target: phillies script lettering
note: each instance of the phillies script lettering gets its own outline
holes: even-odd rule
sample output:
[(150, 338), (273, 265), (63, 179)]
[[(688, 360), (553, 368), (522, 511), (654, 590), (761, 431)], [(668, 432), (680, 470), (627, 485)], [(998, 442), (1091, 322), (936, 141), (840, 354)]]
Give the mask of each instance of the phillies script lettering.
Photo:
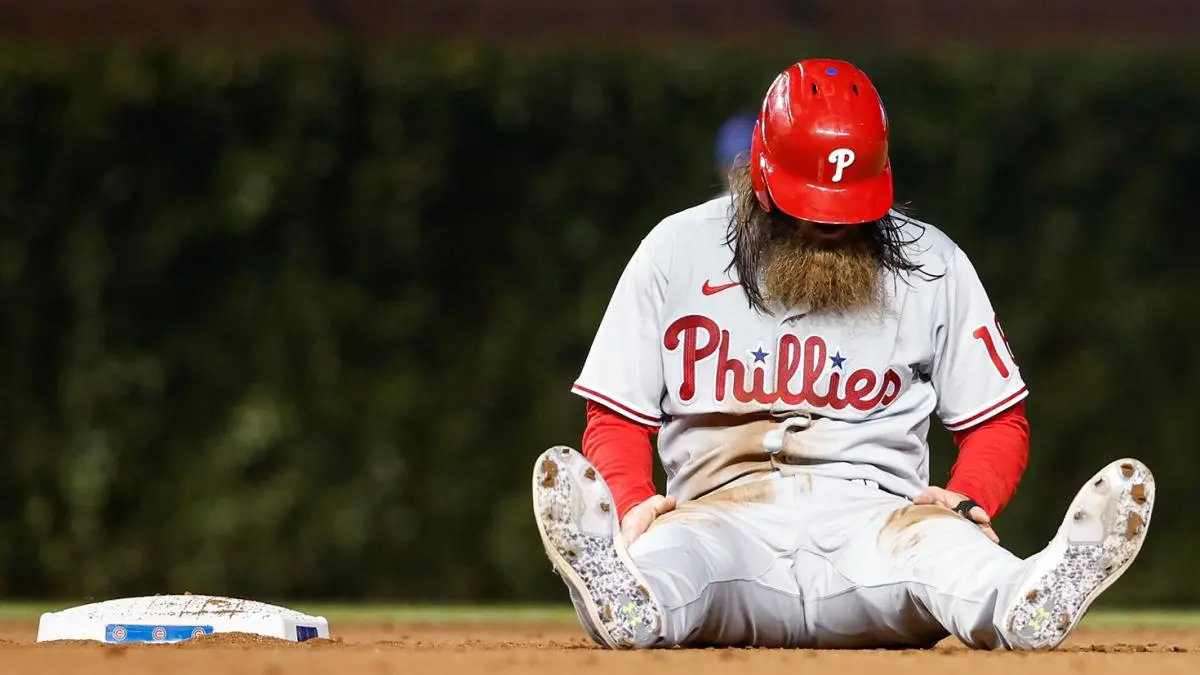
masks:
[(772, 389), (767, 391), (767, 367), (756, 367), (748, 379), (746, 362), (729, 356), (730, 334), (709, 317), (689, 314), (673, 322), (664, 334), (664, 347), (670, 351), (681, 350), (683, 361), (683, 379), (679, 389), (680, 400), (685, 403), (693, 400), (696, 394), (697, 364), (716, 355), (715, 400), (721, 403), (729, 393), (737, 402), (771, 404), (778, 401), (791, 406), (827, 407), (838, 410), (848, 407), (865, 412), (891, 404), (901, 393), (903, 378), (892, 368), (881, 375), (867, 368), (845, 372), (832, 368), (822, 392), (818, 387), (830, 360), (826, 341), (820, 336), (801, 337), (791, 334), (782, 334), (776, 346), (776, 373)]

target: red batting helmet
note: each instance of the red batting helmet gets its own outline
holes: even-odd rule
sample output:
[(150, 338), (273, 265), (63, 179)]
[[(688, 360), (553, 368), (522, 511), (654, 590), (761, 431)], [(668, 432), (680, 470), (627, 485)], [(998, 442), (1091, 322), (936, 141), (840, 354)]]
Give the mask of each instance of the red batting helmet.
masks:
[(752, 184), (761, 207), (769, 211), (773, 205), (794, 218), (822, 223), (851, 224), (875, 221), (887, 214), (893, 203), (892, 175), (888, 153), (889, 127), (882, 99), (865, 73), (846, 61), (813, 59), (798, 62), (779, 75), (769, 89), (762, 106), (752, 139), (750, 163)]

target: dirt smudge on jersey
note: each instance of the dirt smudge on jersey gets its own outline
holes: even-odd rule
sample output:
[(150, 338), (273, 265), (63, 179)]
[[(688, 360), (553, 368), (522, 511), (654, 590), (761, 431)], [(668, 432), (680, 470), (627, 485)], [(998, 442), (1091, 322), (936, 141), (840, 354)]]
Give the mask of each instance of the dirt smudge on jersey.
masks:
[(904, 553), (910, 551), (923, 541), (924, 536), (921, 532), (916, 532), (907, 537), (901, 538), (898, 537), (891, 550), (892, 556), (899, 556)]
[(702, 525), (715, 524), (719, 522), (718, 518), (707, 508), (698, 502), (692, 501), (681, 503), (673, 510), (656, 518), (648, 529), (670, 524), (681, 525)]
[[(783, 419), (764, 412), (742, 415), (715, 413), (696, 416), (693, 426), (683, 434), (694, 433), (701, 434), (715, 432), (712, 445), (706, 448), (693, 449), (690, 465), (686, 473), (681, 473), (675, 478), (686, 487), (684, 493), (680, 495), (681, 500), (696, 499), (727, 487), (776, 473), (777, 465), (764, 446), (764, 437), (779, 426)], [(783, 451), (780, 455), (780, 461), (790, 460), (790, 464), (802, 464), (804, 454), (803, 431), (797, 430), (785, 435)], [(807, 492), (812, 490), (811, 476), (800, 490)], [(684, 446), (689, 444), (685, 436), (677, 440)]]
[(763, 478), (746, 483), (725, 487), (695, 499), (680, 502), (675, 509), (654, 520), (653, 526), (670, 523), (679, 524), (700, 524), (715, 523), (719, 519), (713, 514), (714, 510), (758, 503), (769, 503), (774, 500), (775, 486), (773, 481)]
[(692, 499), (711, 494), (740, 480), (751, 480), (757, 476), (765, 476), (773, 473), (774, 467), (763, 445), (763, 438), (766, 433), (777, 426), (777, 422), (767, 416), (745, 416), (721, 414), (699, 415), (693, 427), (694, 432), (711, 431), (715, 427), (729, 427), (715, 435), (716, 443), (702, 452), (694, 452), (690, 475), (679, 474), (680, 485), (686, 485), (686, 493), (679, 496), (684, 500)]
[(938, 505), (926, 504), (928, 505), (911, 505), (900, 508), (893, 512), (889, 517), (882, 530), (884, 532), (898, 533), (923, 521), (936, 518), (961, 518), (955, 512)]
[(958, 514), (948, 509), (934, 505), (910, 505), (895, 510), (881, 529), (877, 539), (878, 549), (883, 550), (888, 542), (892, 543), (891, 551), (892, 555), (898, 555), (907, 551), (919, 544), (923, 537), (919, 532), (905, 538), (905, 531), (922, 522), (939, 518), (961, 518)]

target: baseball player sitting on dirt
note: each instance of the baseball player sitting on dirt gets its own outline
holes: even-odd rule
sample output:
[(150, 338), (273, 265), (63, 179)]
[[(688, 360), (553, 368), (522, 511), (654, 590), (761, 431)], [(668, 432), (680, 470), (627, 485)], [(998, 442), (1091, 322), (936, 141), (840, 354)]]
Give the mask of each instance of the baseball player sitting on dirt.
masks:
[[(607, 647), (734, 646), (842, 648), (929, 647), (951, 634), (975, 649), (1054, 648), (1073, 630), (1091, 603), (1131, 565), (1145, 538), (1156, 492), (1150, 470), (1134, 459), (1119, 459), (1096, 473), (1076, 495), (1054, 540), (1039, 554), (1022, 560), (1000, 546), (990, 522), (1013, 495), (1028, 458), (1027, 390), (984, 287), (965, 253), (937, 228), (905, 216), (894, 206), (886, 112), (866, 74), (842, 60), (805, 60), (783, 71), (768, 90), (755, 126), (749, 161), (731, 172), (731, 193), (664, 219), (643, 239), (622, 274), (573, 391), (588, 401), (582, 454), (561, 445), (545, 451), (533, 466), (533, 507), (545, 548), (591, 638)], [(927, 433), (933, 415), (953, 434), (960, 453), (946, 488), (929, 485)], [(668, 494), (655, 494), (651, 438), (656, 433)]]

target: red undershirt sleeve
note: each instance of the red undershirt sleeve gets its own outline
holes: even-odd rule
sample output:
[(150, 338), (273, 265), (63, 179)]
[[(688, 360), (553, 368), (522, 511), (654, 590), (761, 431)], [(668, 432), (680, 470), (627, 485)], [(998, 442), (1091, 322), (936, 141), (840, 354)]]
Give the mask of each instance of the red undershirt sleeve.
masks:
[[(952, 433), (960, 451), (946, 489), (974, 498), (992, 517), (1000, 513), (1012, 498), (1027, 465), (1029, 452), (1029, 425), (1024, 413), (1024, 402), (1020, 403), (978, 425)], [(637, 423), (594, 401), (587, 401), (587, 422), (582, 441), (582, 452), (604, 478), (614, 498), (618, 518), (623, 518), (630, 508), (656, 494), (653, 482), (653, 453), (651, 437), (655, 427)]]
[(959, 450), (957, 460), (951, 471), (951, 478), (945, 489), (973, 498), (992, 518), (1001, 512), (1014, 495), (1027, 465), (1029, 453), (1029, 426), (1025, 413), (1024, 401), (1019, 403), (975, 426), (952, 432)]
[(587, 423), (582, 439), (582, 452), (604, 479), (613, 496), (618, 518), (622, 518), (629, 509), (656, 494), (653, 478), (653, 452), (651, 438), (654, 427), (637, 423), (594, 401), (588, 400), (586, 404)]

